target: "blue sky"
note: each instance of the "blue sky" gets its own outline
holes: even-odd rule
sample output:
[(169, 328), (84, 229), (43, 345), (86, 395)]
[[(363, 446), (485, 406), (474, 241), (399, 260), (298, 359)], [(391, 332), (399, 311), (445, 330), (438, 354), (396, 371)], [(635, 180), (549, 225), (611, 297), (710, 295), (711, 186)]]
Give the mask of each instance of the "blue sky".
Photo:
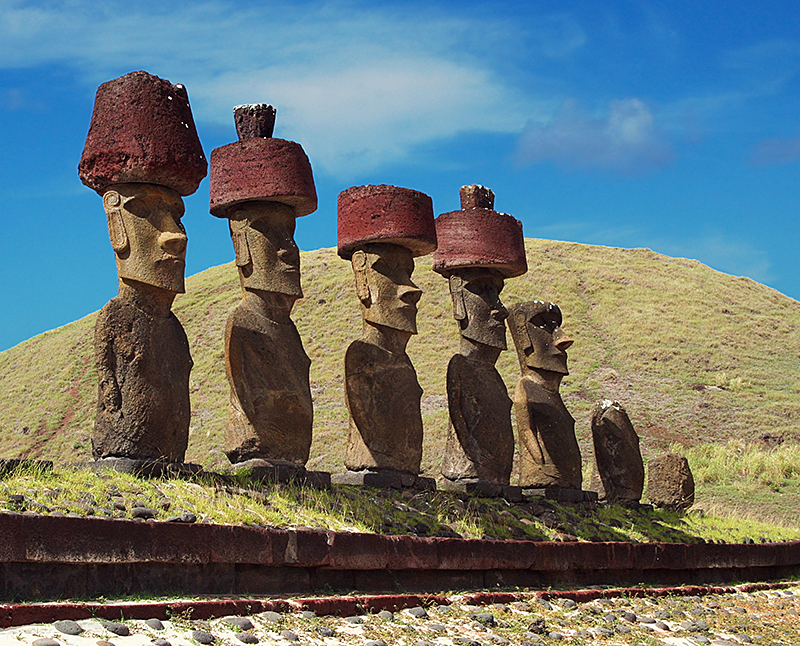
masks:
[[(388, 183), (424, 191), (433, 198), (436, 214), (458, 208), (458, 188), (476, 182), (496, 191), (496, 208), (522, 219), (526, 236), (625, 247), (645, 247), (674, 256), (695, 258), (721, 271), (753, 278), (800, 299), (800, 75), (800, 8), (789, 2), (716, 1), (492, 2), (315, 2), (162, 1), (0, 0), (0, 334), (0, 350), (101, 308), (116, 292), (116, 273), (100, 198), (78, 180), (77, 171), (98, 84), (139, 68), (186, 86), (205, 153), (236, 139), (231, 107), (243, 103), (271, 102), (278, 110), (275, 136), (301, 142), (310, 158), (318, 185), (319, 211), (298, 221), (297, 241), (304, 250), (335, 246), (337, 193), (351, 185)], [(233, 259), (226, 223), (208, 214), (208, 180), (186, 201), (187, 275)]]

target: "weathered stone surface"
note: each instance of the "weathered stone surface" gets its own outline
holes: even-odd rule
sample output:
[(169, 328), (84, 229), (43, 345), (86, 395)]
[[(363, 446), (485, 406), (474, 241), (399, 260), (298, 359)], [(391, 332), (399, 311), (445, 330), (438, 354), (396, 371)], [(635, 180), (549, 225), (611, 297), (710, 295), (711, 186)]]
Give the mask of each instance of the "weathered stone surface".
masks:
[(514, 450), (514, 439), (510, 416), (512, 403), (504, 382), (492, 363), (457, 354), (449, 362), (447, 374), (447, 388), (450, 424), (441, 473), (450, 480), (477, 478), (488, 483), (508, 484), (512, 466)]
[(672, 452), (668, 452), (654, 458), (648, 462), (647, 477), (647, 496), (652, 504), (657, 507), (670, 509), (683, 510), (688, 509), (694, 502), (695, 487), (693, 476), (686, 457)]
[(401, 245), (411, 250), (414, 257), (428, 254), (436, 250), (436, 235), (431, 198), (425, 194), (414, 190), (386, 185), (352, 187), (340, 193), (338, 201), (338, 253), (342, 258), (350, 259), (354, 250), (368, 243), (387, 243)]
[(180, 322), (169, 310), (152, 308), (136, 296), (121, 288), (121, 295), (112, 299), (101, 311), (96, 322), (94, 340), (99, 383), (97, 416), (92, 441), (94, 458), (121, 457), (183, 462), (188, 440), (190, 415), (189, 376), (192, 366), (188, 341)]
[(619, 402), (606, 400), (596, 403), (592, 413), (591, 425), (596, 465), (602, 483), (606, 500), (625, 502), (640, 501), (644, 485), (644, 468), (639, 445), (639, 439), (625, 410)]
[(514, 396), (514, 405), (520, 442), (520, 486), (527, 488), (557, 487), (567, 489), (581, 489), (582, 480), (580, 451), (574, 431), (574, 420), (566, 408), (558, 391), (562, 378), (568, 374), (566, 350), (572, 345), (572, 340), (561, 330), (562, 318), (560, 309), (554, 304), (541, 301), (530, 301), (509, 307), (509, 323), (520, 363), (522, 374)]
[(264, 298), (247, 291), (244, 300), (233, 310), (228, 320), (225, 338), (226, 367), (231, 388), (230, 412), (226, 443), (226, 454), (232, 463), (258, 458), (304, 464), (308, 459), (312, 437), (313, 407), (309, 382), (310, 361), (305, 353), (299, 334), (287, 311), (283, 317), (264, 306)]
[(60, 620), (53, 623), (55, 629), (62, 633), (75, 636), (80, 634), (84, 631), (78, 623), (72, 620)]
[(374, 343), (357, 340), (348, 347), (345, 358), (346, 401), (350, 415), (349, 433), (345, 462), (347, 468), (356, 471), (364, 469), (385, 469), (417, 474), (421, 463), (423, 431), (420, 404), (422, 392), (413, 366), (406, 353), (395, 353)]
[(433, 270), (445, 274), (455, 269), (481, 267), (494, 269), (507, 279), (527, 273), (527, 266), (521, 222), (509, 215), (494, 211), (494, 194), (487, 188), (477, 185), (461, 187), (461, 210), (441, 214), (436, 219), (437, 249), (433, 257)]
[(97, 90), (92, 118), (79, 168), (79, 176), (84, 183), (102, 195), (111, 185), (122, 183), (144, 183), (165, 186), (184, 196), (194, 193), (207, 171), (207, 164), (195, 127), (185, 88), (139, 70), (103, 84)]
[(362, 486), (386, 489), (411, 489), (431, 491), (436, 490), (436, 482), (434, 478), (425, 477), (413, 475), (409, 473), (383, 469), (372, 469), (359, 471), (349, 471), (331, 476), (330, 480), (332, 484)]
[(240, 141), (212, 152), (211, 175), (211, 213), (221, 217), (228, 217), (244, 299), (229, 315), (225, 337), (225, 364), (231, 390), (229, 422), (226, 439), (226, 454), (232, 463), (258, 459), (303, 466), (308, 458), (312, 438), (313, 408), (309, 380), (310, 363), (290, 314), (295, 301), (301, 297), (299, 250), (294, 240), (295, 218), (315, 211), (317, 204), (311, 167), (301, 147), (295, 143), (269, 138), (274, 117), (272, 106), (257, 105), (237, 107), (235, 114)]
[(226, 217), (229, 208), (241, 202), (261, 199), (279, 202), (290, 206), (297, 217), (307, 215), (317, 210), (317, 198), (311, 165), (301, 145), (295, 142), (274, 138), (250, 138), (215, 149), (212, 153), (210, 177), (211, 191), (210, 212), (219, 217)]

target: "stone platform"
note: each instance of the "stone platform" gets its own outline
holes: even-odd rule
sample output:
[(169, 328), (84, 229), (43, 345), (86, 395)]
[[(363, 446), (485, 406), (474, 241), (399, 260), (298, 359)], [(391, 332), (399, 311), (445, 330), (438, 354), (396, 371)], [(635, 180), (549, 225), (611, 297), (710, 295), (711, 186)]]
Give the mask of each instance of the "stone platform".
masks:
[(391, 470), (366, 470), (362, 471), (347, 471), (341, 474), (335, 474), (331, 476), (331, 483), (335, 485), (342, 485), (361, 486), (388, 489), (413, 489), (429, 491), (433, 491), (437, 488), (435, 479)]

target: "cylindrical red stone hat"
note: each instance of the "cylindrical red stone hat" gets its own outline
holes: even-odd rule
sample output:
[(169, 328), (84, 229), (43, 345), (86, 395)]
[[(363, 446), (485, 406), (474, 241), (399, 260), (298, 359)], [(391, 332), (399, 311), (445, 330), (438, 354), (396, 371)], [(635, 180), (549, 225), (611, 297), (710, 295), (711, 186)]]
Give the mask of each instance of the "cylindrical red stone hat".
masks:
[(521, 222), (510, 215), (493, 211), (494, 195), (491, 190), (479, 185), (468, 185), (460, 189), (462, 210), (440, 214), (435, 222), (438, 247), (433, 258), (433, 270), (446, 276), (453, 270), (467, 268), (490, 268), (498, 271), (506, 278), (522, 275), (528, 270)]
[(350, 259), (356, 248), (369, 243), (389, 243), (403, 246), (411, 250), (414, 257), (426, 255), (434, 251), (437, 245), (432, 201), (429, 196), (419, 191), (387, 185), (368, 185), (352, 187), (340, 193), (338, 201), (338, 252), (341, 258)]
[(166, 186), (185, 196), (194, 193), (207, 172), (207, 162), (196, 131), (186, 89), (143, 71), (136, 71), (103, 84), (97, 90), (92, 118), (81, 160), (78, 168), (80, 180), (101, 195), (112, 185), (122, 183), (145, 183)]
[(317, 198), (310, 161), (299, 144), (281, 139), (272, 138), (275, 110), (268, 104), (237, 106), (234, 110), (236, 124), (240, 140), (212, 151), (210, 181), (211, 186), (210, 212), (217, 217), (227, 217), (228, 208), (243, 202), (259, 200), (279, 202), (291, 206), (296, 217), (308, 215), (317, 209)]

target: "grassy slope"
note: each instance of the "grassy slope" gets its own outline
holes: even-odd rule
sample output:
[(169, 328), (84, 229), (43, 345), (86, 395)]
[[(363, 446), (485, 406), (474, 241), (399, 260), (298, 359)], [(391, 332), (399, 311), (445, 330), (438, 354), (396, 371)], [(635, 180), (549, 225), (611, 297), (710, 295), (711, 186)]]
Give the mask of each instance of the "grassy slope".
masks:
[[(528, 239), (529, 274), (508, 282), (502, 297), (506, 303), (537, 298), (557, 301), (565, 315), (564, 329), (576, 340), (570, 352), (570, 372), (561, 391), (577, 422), (576, 429), (585, 455), (590, 456), (589, 411), (599, 398), (618, 398), (626, 407), (640, 435), (645, 458), (677, 441), (689, 446), (777, 432), (796, 442), (800, 383), (800, 303), (748, 279), (721, 274), (695, 261), (669, 258), (646, 250), (629, 250)], [(0, 455), (38, 457), (72, 461), (88, 458), (96, 387), (91, 345), (94, 315), (34, 338), (0, 354)], [(342, 363), (345, 346), (361, 332), (349, 263), (340, 260), (332, 249), (303, 253), (303, 281), (306, 298), (298, 303), (293, 315), (313, 363), (311, 377), (315, 403), (315, 436), (309, 467), (341, 471), (347, 424), (342, 389)], [(177, 298), (174, 310), (185, 326), (195, 362), (191, 384), (193, 415), (187, 460), (214, 467), (227, 463), (221, 451), (227, 412), (227, 385), (224, 373), (222, 338), (226, 315), (240, 296), (235, 268), (230, 263), (201, 273), (187, 280), (188, 294)], [(426, 432), (423, 469), (436, 474), (447, 427), (445, 376), (447, 362), (457, 348), (458, 336), (444, 280), (429, 270), (430, 258), (419, 259), (415, 279), (425, 292), (420, 306), (419, 333), (408, 346), (424, 390), (423, 413)], [(504, 353), (497, 366), (512, 390), (519, 371), (513, 352)]]

